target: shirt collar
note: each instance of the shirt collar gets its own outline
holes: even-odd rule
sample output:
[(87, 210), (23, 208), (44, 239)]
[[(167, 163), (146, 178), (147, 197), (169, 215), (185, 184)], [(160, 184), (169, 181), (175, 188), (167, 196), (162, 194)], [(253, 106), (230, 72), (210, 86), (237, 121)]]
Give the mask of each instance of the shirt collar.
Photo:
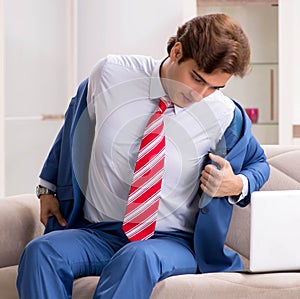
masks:
[(162, 83), (160, 77), (160, 68), (162, 64), (166, 59), (165, 57), (164, 59), (160, 60), (157, 61), (153, 69), (152, 76), (151, 74), (150, 89), (149, 94), (151, 99), (156, 99), (167, 95), (162, 85)]

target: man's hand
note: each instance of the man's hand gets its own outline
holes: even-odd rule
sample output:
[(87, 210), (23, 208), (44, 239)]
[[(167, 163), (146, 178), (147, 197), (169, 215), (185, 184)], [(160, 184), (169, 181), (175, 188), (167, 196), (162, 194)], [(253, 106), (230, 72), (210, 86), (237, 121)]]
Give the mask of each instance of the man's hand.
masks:
[(60, 212), (59, 203), (57, 199), (54, 195), (41, 195), (40, 198), (40, 220), (46, 227), (49, 217), (54, 216), (56, 217), (58, 221), (61, 226), (66, 226), (67, 224), (66, 220), (65, 220)]
[(219, 165), (219, 169), (215, 164), (207, 164), (201, 173), (200, 184), (201, 189), (209, 195), (213, 197), (234, 196), (240, 195), (242, 191), (243, 187), (243, 181), (239, 176), (235, 175), (229, 162), (220, 156), (215, 155), (210, 153), (209, 158), (214, 162)]

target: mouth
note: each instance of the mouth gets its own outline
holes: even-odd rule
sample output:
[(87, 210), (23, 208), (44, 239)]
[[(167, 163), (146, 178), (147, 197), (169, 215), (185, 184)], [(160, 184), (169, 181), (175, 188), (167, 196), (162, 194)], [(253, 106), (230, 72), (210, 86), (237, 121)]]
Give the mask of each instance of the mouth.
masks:
[(193, 103), (193, 101), (189, 98), (188, 98), (183, 94), (182, 94), (184, 101), (187, 105), (189, 105)]

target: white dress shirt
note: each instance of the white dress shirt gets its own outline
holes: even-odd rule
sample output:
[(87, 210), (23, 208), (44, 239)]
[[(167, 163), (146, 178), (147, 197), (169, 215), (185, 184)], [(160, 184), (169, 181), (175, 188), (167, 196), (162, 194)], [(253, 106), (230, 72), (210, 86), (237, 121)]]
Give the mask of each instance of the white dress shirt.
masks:
[[(92, 150), (86, 199), (84, 206), (84, 217), (92, 222), (107, 221), (123, 221), (126, 205), (139, 147), (144, 129), (150, 117), (157, 107), (160, 97), (166, 95), (159, 76), (159, 71), (162, 61), (157, 61), (151, 58), (142, 56), (108, 56), (97, 64), (90, 76), (87, 100), (89, 115), (96, 120), (94, 144)], [(165, 168), (164, 172), (156, 230), (172, 231), (177, 230), (192, 232), (199, 203), (196, 196), (199, 186), (199, 180), (204, 161), (208, 151), (214, 148), (233, 118), (234, 104), (229, 98), (223, 95), (219, 90), (208, 97), (186, 108), (175, 107), (167, 109), (163, 116), (165, 124), (166, 146)]]
[[(159, 76), (160, 67), (163, 61), (159, 61), (143, 56), (108, 56), (100, 61), (90, 74), (87, 99), (87, 107), (90, 117), (95, 119), (95, 135), (92, 148), (87, 189), (85, 193), (86, 199), (84, 206), (84, 217), (91, 222), (110, 221), (123, 221), (129, 192), (139, 147), (145, 127), (150, 117), (157, 107), (160, 97), (166, 95)], [(200, 182), (200, 173), (203, 167), (208, 151), (213, 150), (233, 118), (234, 104), (231, 100), (219, 91), (215, 91), (213, 94), (186, 108), (175, 106), (167, 109), (163, 114), (165, 126), (166, 144), (165, 166), (157, 221), (156, 230), (193, 232), (196, 215), (199, 209), (199, 198), (197, 194)], [(241, 175), (244, 186), (242, 194), (238, 201), (248, 194), (248, 183), (247, 178)], [(55, 186), (41, 179), (40, 184), (55, 191)], [(229, 199), (232, 204), (237, 200)]]

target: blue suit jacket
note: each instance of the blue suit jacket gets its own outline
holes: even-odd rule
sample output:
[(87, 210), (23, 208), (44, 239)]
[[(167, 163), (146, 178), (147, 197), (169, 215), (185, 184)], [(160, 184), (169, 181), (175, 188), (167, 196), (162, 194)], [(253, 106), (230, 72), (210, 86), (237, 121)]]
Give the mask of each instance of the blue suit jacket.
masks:
[[(86, 186), (89, 161), (94, 132), (94, 122), (89, 118), (86, 99), (88, 84), (87, 79), (80, 84), (76, 95), (72, 99), (65, 116), (65, 121), (51, 149), (42, 169), (40, 177), (56, 185), (57, 189), (57, 197), (60, 202), (60, 208), (63, 215), (68, 222), (67, 228), (76, 227), (82, 219), (82, 208), (84, 200), (84, 190)], [(194, 235), (194, 249), (200, 272), (232, 271), (243, 269), (242, 264), (238, 254), (224, 248), (225, 241), (232, 214), (233, 205), (225, 198), (214, 198), (204, 207), (199, 209)], [(235, 102), (236, 108), (233, 120), (230, 126), (226, 131), (216, 150), (217, 153), (226, 153), (226, 157), (236, 174), (241, 173), (248, 177), (249, 185), (249, 194), (238, 204), (245, 207), (250, 201), (250, 195), (254, 190), (259, 190), (268, 178), (269, 174), (269, 167), (263, 150), (253, 136), (251, 132), (251, 122), (239, 104)], [(50, 217), (44, 233), (64, 228), (59, 225), (55, 217)]]

